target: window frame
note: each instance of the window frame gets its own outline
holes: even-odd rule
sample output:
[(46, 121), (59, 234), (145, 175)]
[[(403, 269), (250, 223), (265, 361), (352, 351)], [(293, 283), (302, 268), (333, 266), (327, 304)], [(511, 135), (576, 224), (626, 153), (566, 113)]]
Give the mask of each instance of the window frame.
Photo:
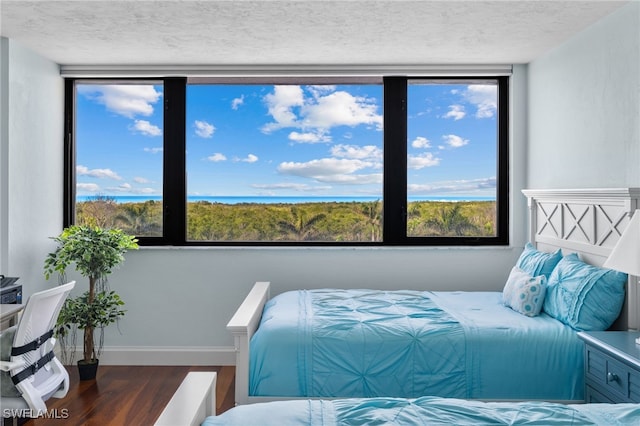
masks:
[[(383, 180), (382, 203), (383, 207), (382, 242), (278, 241), (190, 241), (186, 239), (187, 227), (186, 124), (186, 94), (189, 81), (187, 77), (124, 78), (65, 78), (64, 157), (64, 179), (63, 226), (67, 227), (75, 222), (76, 184), (75, 110), (76, 84), (87, 82), (150, 81), (162, 81), (164, 89), (163, 100), (163, 233), (162, 237), (138, 237), (140, 245), (145, 246), (323, 246), (502, 246), (509, 244), (509, 76), (466, 76), (462, 77), (414, 76), (382, 76), (383, 104)], [(498, 88), (496, 171), (496, 236), (490, 237), (407, 237), (407, 93), (409, 82), (422, 79), (450, 81), (495, 80)], [(322, 81), (323, 77), (313, 78), (301, 78), (292, 77), (285, 79), (291, 84), (307, 84), (311, 81)], [(260, 78), (260, 84), (277, 84), (282, 78)], [(255, 83), (256, 79), (247, 77), (245, 81)], [(234, 77), (233, 81), (242, 81), (242, 77)], [(353, 81), (353, 76), (344, 79)]]

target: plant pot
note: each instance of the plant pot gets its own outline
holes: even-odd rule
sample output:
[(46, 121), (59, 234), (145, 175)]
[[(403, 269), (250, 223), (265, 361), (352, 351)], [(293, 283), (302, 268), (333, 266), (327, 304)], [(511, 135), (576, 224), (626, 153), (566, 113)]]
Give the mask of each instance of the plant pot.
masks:
[(95, 380), (99, 363), (99, 359), (94, 359), (87, 363), (83, 360), (77, 361), (79, 375), (80, 381), (89, 380)]

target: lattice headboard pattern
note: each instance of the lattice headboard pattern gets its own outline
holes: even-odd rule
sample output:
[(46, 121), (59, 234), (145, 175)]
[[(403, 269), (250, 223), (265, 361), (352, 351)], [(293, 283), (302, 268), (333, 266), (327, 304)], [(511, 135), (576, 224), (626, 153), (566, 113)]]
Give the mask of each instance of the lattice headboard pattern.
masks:
[[(577, 252), (585, 262), (599, 266), (604, 262), (627, 226), (634, 211), (640, 207), (640, 188), (617, 188), (613, 189), (536, 190), (522, 190), (528, 199), (529, 213), (529, 240), (541, 250), (552, 251), (561, 248), (566, 253)], [(629, 328), (638, 329), (640, 315), (640, 303), (637, 277), (630, 277), (628, 287), (626, 304), (615, 327), (623, 329)]]

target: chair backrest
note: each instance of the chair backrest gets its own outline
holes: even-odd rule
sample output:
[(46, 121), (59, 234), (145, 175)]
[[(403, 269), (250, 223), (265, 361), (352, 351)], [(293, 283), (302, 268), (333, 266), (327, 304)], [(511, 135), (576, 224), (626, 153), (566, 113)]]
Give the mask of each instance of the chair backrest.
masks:
[(16, 330), (13, 347), (18, 347), (29, 343), (53, 329), (57, 320), (59, 313), (66, 298), (75, 285), (75, 280), (66, 284), (32, 294), (27, 301)]
[[(14, 338), (12, 352), (19, 347), (30, 344), (54, 329), (60, 311), (68, 295), (75, 285), (75, 280), (66, 284), (32, 294), (27, 301), (23, 312), (17, 326)], [(56, 340), (47, 336), (40, 347), (36, 350), (30, 350), (22, 354), (16, 355), (12, 353), (11, 361), (20, 361), (26, 366), (30, 366), (41, 360), (42, 356), (52, 351)], [(37, 387), (39, 383), (48, 380), (49, 373), (38, 370), (30, 379), (31, 385)]]

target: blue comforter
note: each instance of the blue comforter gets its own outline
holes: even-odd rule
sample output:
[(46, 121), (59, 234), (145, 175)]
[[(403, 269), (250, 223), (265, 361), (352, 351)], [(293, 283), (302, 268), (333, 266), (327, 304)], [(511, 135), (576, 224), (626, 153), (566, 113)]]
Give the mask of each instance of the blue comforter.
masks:
[(640, 425), (640, 404), (585, 404), (567, 405), (539, 402), (497, 403), (428, 397), (423, 397), (414, 400), (395, 398), (353, 399), (333, 400), (302, 400), (261, 403), (238, 406), (218, 416), (207, 418), (202, 426), (243, 426), (258, 425), (262, 426), (301, 425), (324, 426), (351, 425), (540, 425), (548, 426), (559, 425), (583, 426), (588, 425)]
[(283, 293), (270, 300), (265, 307), (260, 326), (250, 345), (250, 396), (321, 397), (372, 397), (387, 396), (412, 398), (429, 395), (459, 398), (583, 400), (583, 363), (582, 344), (572, 329), (545, 315), (530, 319), (503, 306), (499, 292), (443, 292), (347, 290), (326, 289)]

